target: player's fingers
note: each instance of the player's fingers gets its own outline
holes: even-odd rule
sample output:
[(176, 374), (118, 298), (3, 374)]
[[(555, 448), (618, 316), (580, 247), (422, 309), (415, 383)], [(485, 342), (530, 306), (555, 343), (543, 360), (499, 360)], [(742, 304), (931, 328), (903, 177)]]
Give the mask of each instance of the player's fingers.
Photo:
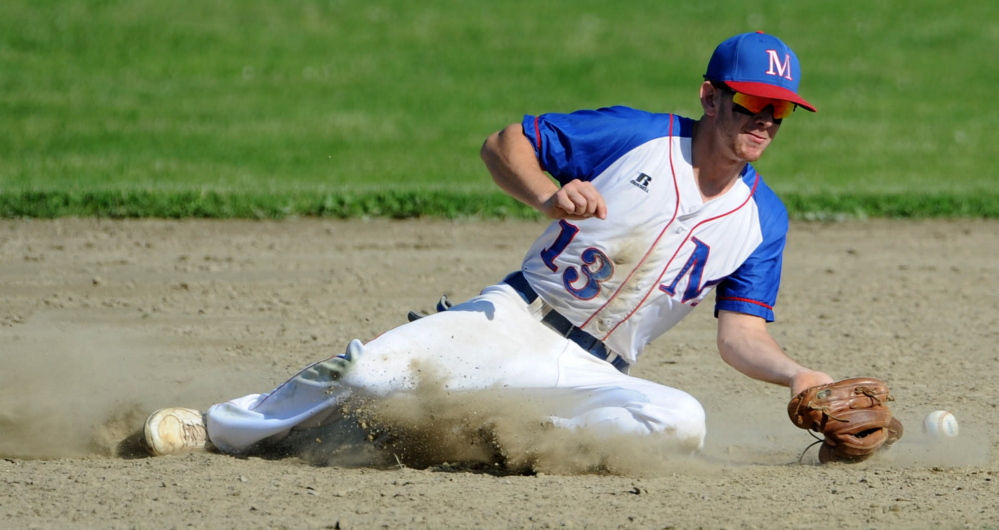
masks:
[(601, 195), (599, 203), (595, 211), (595, 215), (598, 219), (605, 220), (608, 214), (608, 210), (606, 204)]
[(556, 196), (556, 200), (555, 204), (557, 212), (558, 218), (564, 218), (577, 219), (582, 218), (581, 215), (584, 210), (585, 209), (578, 204), (579, 198), (573, 196), (569, 193), (560, 191)]
[(582, 196), (585, 203), (585, 211), (581, 214), (591, 217), (596, 217), (601, 219), (605, 219), (607, 214), (606, 204), (602, 195), (590, 182), (585, 182), (578, 187), (577, 192)]
[(541, 207), (539, 210), (548, 217), (552, 219), (564, 219), (570, 213), (565, 209), (568, 207), (573, 207), (568, 199), (559, 190), (542, 203)]
[(607, 213), (607, 208), (602, 196), (591, 183), (580, 181), (571, 181), (556, 192), (542, 205), (541, 212), (553, 219), (570, 219), (577, 220), (590, 218), (594, 216), (605, 220)]
[(579, 217), (576, 213), (576, 204), (567, 194), (560, 194), (553, 198), (550, 216), (554, 219), (578, 219)]
[(587, 203), (586, 198), (576, 193), (570, 192), (563, 195), (563, 199), (559, 201), (559, 206), (565, 213), (565, 217), (571, 219), (584, 219), (591, 216), (589, 212), (590, 207)]
[(576, 181), (572, 181), (564, 187), (564, 191), (575, 207), (571, 214), (577, 218), (582, 219), (593, 217), (595, 216), (602, 219), (606, 218), (606, 205), (602, 196), (596, 188), (590, 182)]

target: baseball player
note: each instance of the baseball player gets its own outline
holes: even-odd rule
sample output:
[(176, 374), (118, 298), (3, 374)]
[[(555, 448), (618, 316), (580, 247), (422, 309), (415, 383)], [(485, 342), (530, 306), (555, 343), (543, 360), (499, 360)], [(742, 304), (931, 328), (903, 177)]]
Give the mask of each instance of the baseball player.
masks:
[(499, 188), (553, 220), (525, 255), (521, 268), (469, 300), (392, 329), (367, 342), (351, 341), (343, 354), (311, 365), (271, 392), (245, 396), (201, 410), (172, 407), (155, 412), (145, 423), (145, 440), (154, 456), (211, 448), (228, 454), (247, 454), (296, 430), (333, 422), (352, 399), (377, 399), (417, 390), (421, 374), (434, 373), (438, 383), (451, 392), (493, 389), (532, 391), (553, 399), (541, 403), (553, 425), (566, 429), (591, 428), (616, 435), (661, 436), (688, 453), (701, 449), (706, 433), (704, 409), (686, 392), (628, 375), (646, 345), (673, 327), (714, 289), (718, 350), (726, 362), (748, 377), (790, 387), (792, 395), (833, 380), (828, 374), (803, 367), (788, 357), (767, 331), (777, 297), (788, 222), (785, 207), (750, 164), (762, 156), (783, 124), (797, 108), (816, 109), (797, 93), (802, 72), (796, 54), (777, 37), (758, 32), (737, 35), (722, 42), (712, 55), (698, 93), (704, 114), (698, 119), (618, 107), (527, 117), (487, 137), (480, 154)]

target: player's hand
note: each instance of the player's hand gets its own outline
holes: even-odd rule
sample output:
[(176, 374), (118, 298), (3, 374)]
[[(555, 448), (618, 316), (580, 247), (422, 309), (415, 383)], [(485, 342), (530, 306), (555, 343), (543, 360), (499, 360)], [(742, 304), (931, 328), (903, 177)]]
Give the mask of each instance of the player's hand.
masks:
[(589, 181), (573, 180), (563, 186), (544, 203), (542, 212), (552, 219), (562, 219), (579, 220), (594, 217), (605, 220), (607, 216), (607, 207), (603, 197)]

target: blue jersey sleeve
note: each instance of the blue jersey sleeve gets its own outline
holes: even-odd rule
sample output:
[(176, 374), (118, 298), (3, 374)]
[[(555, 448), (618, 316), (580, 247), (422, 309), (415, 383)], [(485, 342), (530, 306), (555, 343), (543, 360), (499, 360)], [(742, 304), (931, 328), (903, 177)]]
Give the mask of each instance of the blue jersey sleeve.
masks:
[(788, 227), (788, 215), (783, 203), (761, 180), (754, 193), (759, 212), (763, 241), (744, 263), (732, 274), (719, 283), (716, 292), (715, 317), (720, 309), (748, 314), (764, 318), (768, 323), (775, 319), (773, 308), (776, 303), (780, 283), (783, 253), (785, 246)]
[(666, 114), (653, 113), (621, 106), (579, 111), (567, 114), (545, 114), (537, 116), (526, 115), (522, 123), (525, 136), (533, 143), (538, 159), (545, 170), (563, 185), (572, 180), (591, 180), (623, 155), (636, 147), (653, 139), (672, 134), (676, 136), (689, 135), (691, 127), (689, 120)]

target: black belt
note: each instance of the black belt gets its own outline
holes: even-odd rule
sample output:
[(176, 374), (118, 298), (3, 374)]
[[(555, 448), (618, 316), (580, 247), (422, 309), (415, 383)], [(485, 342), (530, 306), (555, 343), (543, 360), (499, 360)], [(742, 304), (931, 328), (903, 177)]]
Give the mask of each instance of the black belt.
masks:
[[(542, 322), (566, 338), (574, 342), (583, 349), (601, 360), (610, 362), (616, 369), (626, 373), (629, 366), (627, 361), (608, 350), (605, 344), (587, 332), (575, 326), (561, 314), (552, 309), (543, 317)], [(529, 305), (538, 299), (538, 295), (529, 284), (521, 271), (516, 271), (503, 280), (520, 294)], [(612, 356), (613, 360), (608, 361)]]

